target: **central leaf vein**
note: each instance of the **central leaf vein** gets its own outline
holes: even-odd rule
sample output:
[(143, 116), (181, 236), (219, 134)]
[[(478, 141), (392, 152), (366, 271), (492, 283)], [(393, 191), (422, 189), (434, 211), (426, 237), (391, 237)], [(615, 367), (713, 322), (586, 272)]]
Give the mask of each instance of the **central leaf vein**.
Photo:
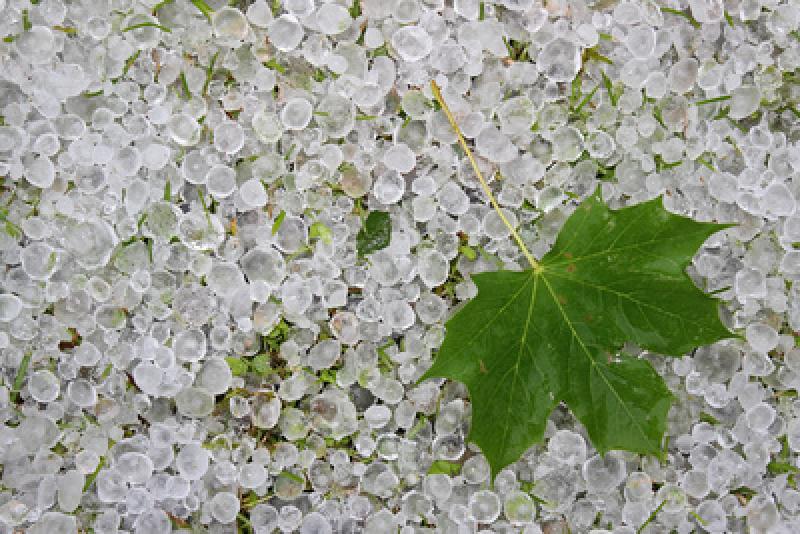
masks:
[(464, 345), (471, 345), (487, 331), (503, 314), (516, 300), (530, 283), (528, 280), (525, 284), (523, 284), (517, 292), (513, 294), (511, 298), (496, 312), (492, 318), (487, 321), (481, 328), (477, 330), (475, 334), (469, 338)]
[(555, 277), (584, 285), (602, 292), (606, 292), (628, 301), (639, 306), (644, 306), (669, 316), (680, 322), (684, 322), (684, 318), (678, 314), (659, 307), (654, 304), (638, 300), (630, 294), (619, 291), (609, 287), (590, 282), (584, 279), (574, 277), (551, 271), (549, 274)]
[[(638, 249), (642, 254), (647, 254), (646, 246), (658, 243), (665, 243), (669, 241), (685, 241), (692, 233), (683, 233), (680, 237), (670, 238), (664, 238), (661, 236), (656, 236), (655, 238), (634, 243), (614, 248), (611, 246), (607, 248), (571, 258), (561, 258), (555, 259), (547, 264), (545, 268), (556, 265), (562, 265), (568, 263), (572, 264), (608, 254), (612, 252), (617, 252), (628, 251)], [(707, 231), (699, 231), (695, 233), (703, 235), (709, 234)], [(562, 249), (568, 249), (565, 245)]]
[(612, 385), (602, 368), (592, 356), (592, 354), (579, 335), (573, 324), (546, 277), (542, 276), (542, 279), (546, 286), (555, 304), (571, 332), (572, 338), (578, 342), (590, 365), (601, 378), (626, 412), (628, 416), (641, 435), (648, 441), (647, 434), (637, 419), (617, 391)]
[[(519, 375), (519, 368), (523, 353), (527, 346), (528, 331), (532, 321), (533, 311), (534, 310), (538, 285), (538, 275), (533, 275), (533, 287), (528, 306), (528, 313), (524, 326), (516, 361), (514, 365), (508, 370), (513, 372), (511, 387), (508, 395), (509, 399), (507, 410), (506, 424), (503, 430), (502, 444), (505, 449), (512, 417), (511, 417), (514, 406), (512, 402)], [(531, 282), (526, 282), (522, 287), (526, 287)]]

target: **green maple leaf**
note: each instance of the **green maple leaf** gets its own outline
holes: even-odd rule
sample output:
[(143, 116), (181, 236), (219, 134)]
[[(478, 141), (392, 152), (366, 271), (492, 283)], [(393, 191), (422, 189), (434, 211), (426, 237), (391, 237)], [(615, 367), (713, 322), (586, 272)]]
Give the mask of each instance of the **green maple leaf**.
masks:
[(580, 205), (566, 222), (552, 250), (530, 270), (480, 273), (472, 276), (479, 293), (446, 323), (446, 336), (433, 365), (420, 380), (443, 376), (466, 384), (473, 406), (469, 440), (480, 446), (494, 473), (518, 459), (525, 450), (542, 439), (547, 418), (557, 403), (564, 401), (586, 428), (595, 447), (602, 452), (615, 448), (660, 456), (672, 394), (648, 361), (619, 353), (626, 340), (663, 355), (680, 356), (695, 347), (733, 336), (719, 320), (717, 301), (696, 287), (684, 271), (697, 249), (710, 235), (731, 225), (699, 222), (667, 212), (658, 199), (612, 212), (604, 203), (598, 191)]

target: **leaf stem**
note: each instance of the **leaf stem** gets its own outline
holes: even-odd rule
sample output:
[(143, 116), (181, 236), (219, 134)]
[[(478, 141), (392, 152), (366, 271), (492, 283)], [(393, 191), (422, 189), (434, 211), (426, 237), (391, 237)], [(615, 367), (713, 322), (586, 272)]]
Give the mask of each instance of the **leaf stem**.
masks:
[(174, 0), (162, 0), (153, 6), (152, 11), (153, 15), (156, 15), (159, 10), (163, 7), (174, 2)]
[(209, 85), (213, 76), (214, 67), (219, 54), (219, 50), (217, 50), (211, 58), (208, 66), (206, 70), (206, 78), (201, 91), (201, 96), (207, 96), (207, 93)]
[(141, 53), (141, 50), (137, 50), (135, 53), (126, 60), (121, 76), (119, 78), (124, 77), (138, 58)]
[(637, 529), (636, 534), (640, 534), (644, 531), (645, 527), (653, 521), (664, 506), (668, 500), (664, 499), (650, 515), (644, 523)]
[(32, 352), (26, 352), (21, 361), (14, 379), (11, 392), (11, 400), (16, 404), (18, 399), (20, 390), (22, 389), (32, 356)]
[(702, 105), (730, 100), (733, 97), (730, 95), (724, 95), (697, 101), (693, 105)]
[(212, 19), (213, 11), (207, 3), (203, 0), (190, 0), (191, 3), (207, 18), (210, 23)]
[(534, 271), (538, 272), (541, 268), (539, 263), (530, 252), (513, 226), (502, 211), (480, 170), (473, 154), (466, 142), (458, 125), (452, 113), (444, 100), (438, 85), (434, 80), (431, 80), (431, 87), (434, 97), (441, 107), (457, 136), (458, 142), (467, 155), (473, 169), (477, 176), (480, 183), (492, 206), (504, 224), (510, 231), (514, 239)]
[(142, 28), (148, 27), (152, 27), (171, 34), (171, 29), (165, 26), (151, 22), (143, 22), (126, 27), (121, 30), (122, 33)]

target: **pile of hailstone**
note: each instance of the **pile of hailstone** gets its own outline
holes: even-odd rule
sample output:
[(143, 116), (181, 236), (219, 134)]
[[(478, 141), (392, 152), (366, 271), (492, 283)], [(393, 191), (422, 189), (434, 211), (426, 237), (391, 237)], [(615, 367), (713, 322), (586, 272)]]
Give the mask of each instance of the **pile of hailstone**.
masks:
[[(800, 213), (800, 2), (794, 0), (455, 0), (0, 0), (0, 534), (135, 533), (462, 533), (788, 533), (800, 531), (800, 349), (795, 347), (800, 311)], [(537, 257), (545, 253), (576, 204), (598, 187), (613, 209), (662, 195), (667, 209), (693, 218), (737, 223), (705, 244), (688, 269), (697, 285), (721, 298), (724, 322), (744, 336), (699, 349), (681, 359), (651, 358), (675, 395), (665, 460), (616, 451), (600, 457), (568, 410), (559, 407), (549, 420), (546, 439), (491, 481), (487, 460), (466, 438), (470, 422), (470, 400), (463, 385), (438, 379), (416, 384), (442, 344), (446, 317), (476, 293), (471, 273), (523, 266), (519, 251), (485, 197), (429, 87), (438, 82), (500, 203)], [(355, 240), (365, 216), (377, 210), (390, 213), (390, 245), (364, 257)]]

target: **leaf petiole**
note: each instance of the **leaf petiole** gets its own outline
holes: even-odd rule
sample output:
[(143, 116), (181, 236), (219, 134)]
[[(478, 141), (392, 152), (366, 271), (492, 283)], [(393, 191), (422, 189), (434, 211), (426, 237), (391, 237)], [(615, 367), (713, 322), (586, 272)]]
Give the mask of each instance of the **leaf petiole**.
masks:
[(514, 227), (509, 221), (501, 209), (482, 174), (471, 150), (467, 144), (457, 123), (452, 113), (447, 105), (435, 80), (431, 80), (431, 87), (434, 97), (441, 107), (457, 136), (458, 142), (466, 154), (474, 171), (476, 174), (480, 183), (492, 206), (504, 224), (510, 231), (514, 239), (534, 271), (538, 273), (542, 269), (539, 263), (533, 256), (528, 249)]

